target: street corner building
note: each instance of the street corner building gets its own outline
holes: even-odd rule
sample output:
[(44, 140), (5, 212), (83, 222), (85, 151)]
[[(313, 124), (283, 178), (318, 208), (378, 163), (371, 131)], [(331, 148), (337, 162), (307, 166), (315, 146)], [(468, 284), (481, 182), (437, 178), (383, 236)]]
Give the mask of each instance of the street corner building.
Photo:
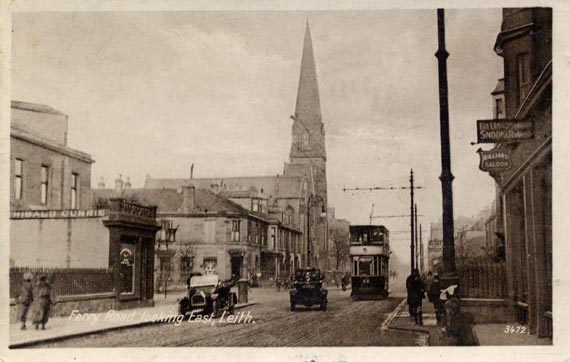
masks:
[(548, 8), (509, 8), (503, 10), (503, 22), (494, 47), (496, 53), (504, 60), (504, 73), (492, 93), (496, 130), (523, 129), (517, 125), (522, 125), (531, 132), (515, 132), (485, 143), (494, 143), (494, 148), (488, 151), (480, 151), (481, 160), (480, 169), (489, 173), (496, 183), (496, 197), (493, 213), (487, 221), (488, 240), (492, 238), (498, 261), (506, 264), (506, 296), (505, 305), (508, 318), (529, 326), (530, 332), (539, 337), (552, 337), (552, 110), (552, 10)]
[(35, 283), (41, 274), (46, 274), (54, 292), (57, 303), (53, 311), (54, 315), (68, 315), (74, 308), (84, 312), (104, 311), (153, 304), (153, 279), (154, 243), (156, 231), (160, 228), (156, 221), (156, 207), (147, 207), (130, 203), (122, 199), (113, 199), (103, 208), (93, 208), (91, 193), (91, 166), (94, 161), (89, 154), (67, 147), (68, 116), (44, 105), (12, 101), (11, 130), (10, 237), (10, 320), (16, 320), (16, 297), (25, 272), (32, 272)]

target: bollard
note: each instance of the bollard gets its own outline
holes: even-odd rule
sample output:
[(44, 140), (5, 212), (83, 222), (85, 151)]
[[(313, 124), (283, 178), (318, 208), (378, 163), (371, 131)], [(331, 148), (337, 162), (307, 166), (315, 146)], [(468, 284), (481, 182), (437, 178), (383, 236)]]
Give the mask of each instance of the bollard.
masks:
[(238, 303), (242, 304), (248, 302), (248, 280), (246, 279), (241, 279), (239, 280), (238, 281)]

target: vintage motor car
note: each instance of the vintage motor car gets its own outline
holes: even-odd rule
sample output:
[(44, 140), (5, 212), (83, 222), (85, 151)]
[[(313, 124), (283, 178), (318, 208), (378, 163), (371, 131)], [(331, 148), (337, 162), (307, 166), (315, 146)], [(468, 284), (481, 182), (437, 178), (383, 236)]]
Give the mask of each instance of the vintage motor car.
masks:
[(296, 269), (293, 280), (293, 289), (290, 290), (290, 299), (291, 311), (295, 311), (296, 305), (302, 305), (308, 307), (319, 304), (321, 311), (326, 311), (328, 291), (322, 287), (323, 278), (320, 273), (319, 269), (312, 268), (310, 269)]
[(218, 318), (225, 309), (231, 314), (234, 314), (234, 308), (237, 301), (236, 293), (231, 292), (231, 288), (234, 284), (236, 280), (220, 281), (217, 275), (195, 275), (190, 278), (187, 291), (187, 296), (179, 301), (179, 314), (187, 316), (189, 314), (207, 314)]

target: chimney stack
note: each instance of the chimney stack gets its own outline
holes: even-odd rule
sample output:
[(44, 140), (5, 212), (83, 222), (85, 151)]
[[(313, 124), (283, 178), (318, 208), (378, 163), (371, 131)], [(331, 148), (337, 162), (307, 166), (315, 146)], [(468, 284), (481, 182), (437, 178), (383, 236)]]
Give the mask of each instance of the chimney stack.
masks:
[(195, 207), (195, 187), (192, 185), (187, 185), (182, 187), (182, 194), (183, 198), (182, 203), (179, 210), (183, 213), (190, 213)]
[(127, 179), (124, 185), (124, 189), (128, 190), (132, 189), (131, 188), (130, 178), (128, 176)]
[(119, 177), (116, 179), (115, 180), (115, 191), (120, 192), (122, 191), (123, 187), (123, 181), (121, 176), (119, 173)]

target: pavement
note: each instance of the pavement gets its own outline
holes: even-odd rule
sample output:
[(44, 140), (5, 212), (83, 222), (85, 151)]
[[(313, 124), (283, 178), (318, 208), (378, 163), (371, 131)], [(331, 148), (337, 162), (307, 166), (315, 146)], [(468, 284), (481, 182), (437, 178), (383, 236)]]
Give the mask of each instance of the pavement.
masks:
[[(416, 325), (414, 320), (411, 319), (408, 312), (408, 307), (405, 297), (391, 314), (385, 322), (383, 329), (387, 329), (404, 331), (415, 335), (415, 345), (424, 346), (449, 346), (454, 345), (452, 339), (448, 337), (446, 333), (442, 331), (442, 326), (437, 325), (433, 304), (424, 301), (423, 306), (423, 326)], [(539, 338), (528, 333), (528, 326), (523, 325), (516, 323), (502, 324), (473, 324), (467, 330), (467, 341), (468, 345), (490, 346), (500, 346), (519, 345), (523, 346), (542, 345), (552, 345), (552, 340), (547, 338)]]
[(450, 342), (440, 326), (438, 327), (433, 304), (426, 302), (423, 303), (423, 325), (416, 325), (409, 315), (408, 310), (408, 306), (404, 297), (402, 301), (395, 309), (385, 322), (383, 329), (395, 330), (407, 332), (415, 336), (415, 345), (420, 346), (447, 346)]
[[(185, 297), (185, 291), (169, 293), (166, 298), (163, 294), (154, 295), (155, 306), (142, 308), (119, 310), (112, 310), (101, 313), (88, 313), (73, 315), (66, 317), (54, 317), (49, 319), (45, 330), (35, 330), (32, 324), (28, 323), (26, 330), (20, 330), (20, 322), (10, 324), (9, 329), (10, 348), (23, 348), (43, 343), (59, 341), (69, 338), (82, 336), (158, 323), (172, 322), (177, 314), (177, 301)], [(251, 289), (247, 303), (238, 303), (234, 309), (244, 308), (263, 301), (264, 297), (263, 293), (256, 293), (256, 289)]]

